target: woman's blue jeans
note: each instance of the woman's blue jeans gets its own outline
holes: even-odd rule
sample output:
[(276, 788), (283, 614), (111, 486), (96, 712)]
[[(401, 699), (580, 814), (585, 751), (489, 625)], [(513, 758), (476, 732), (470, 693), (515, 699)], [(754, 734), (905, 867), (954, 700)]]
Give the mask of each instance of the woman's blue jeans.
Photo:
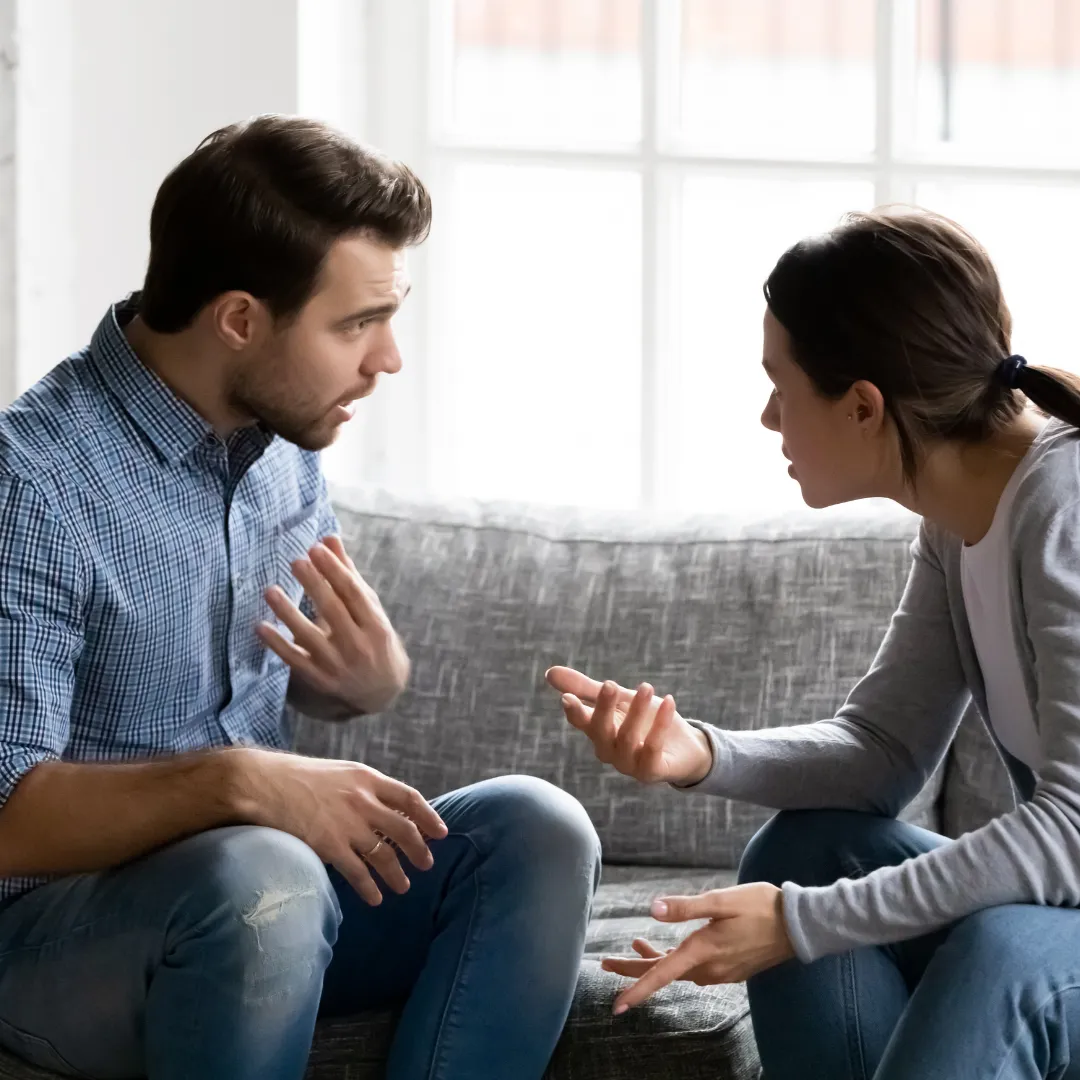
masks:
[(0, 1044), (37, 1063), (74, 1076), (163, 1080), (301, 1080), (317, 1016), (391, 1007), (401, 1009), (386, 1073), (388, 1080), (540, 1080), (561, 1031), (574, 993), (600, 860), (599, 842), (587, 814), (571, 796), (535, 778), (509, 777), (477, 784), (432, 801), (450, 830), (447, 839), (431, 842), (436, 866), (426, 873), (407, 868), (413, 886), (403, 897), (387, 892), (382, 906), (369, 907), (302, 842), (284, 833), (257, 827), (226, 827), (197, 835), (110, 872), (62, 878), (0, 907)]
[[(793, 960), (753, 977), (748, 984), (751, 1014), (766, 1080), (1078, 1080), (1080, 1076), (1080, 910), (1030, 905), (1009, 905), (983, 910), (933, 934), (888, 946), (866, 947), (806, 964)], [(888, 818), (846, 810), (781, 811), (758, 832), (744, 852), (739, 880), (823, 885), (901, 862), (949, 841), (943, 836)]]

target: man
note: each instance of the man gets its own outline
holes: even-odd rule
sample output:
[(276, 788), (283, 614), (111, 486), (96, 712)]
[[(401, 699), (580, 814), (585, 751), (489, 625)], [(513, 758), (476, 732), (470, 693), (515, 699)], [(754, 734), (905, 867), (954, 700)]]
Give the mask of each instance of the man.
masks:
[(401, 1006), (388, 1078), (540, 1078), (569, 1010), (599, 863), (598, 840), (582, 808), (564, 792), (526, 777), (493, 780), (426, 802), (416, 791), (361, 764), (291, 756), (282, 714), (286, 699), (327, 720), (380, 711), (404, 688), (409, 661), (376, 596), (344, 553), (317, 456), (379, 379), (401, 367), (390, 323), (409, 289), (404, 251), (428, 233), (429, 195), (410, 171), (310, 120), (268, 116), (216, 131), (166, 178), (154, 204), (145, 288), (108, 311), (88, 348), (68, 359), (0, 417), (0, 888), (0, 1043), (38, 1064), (81, 1076), (271, 1080), (302, 1077), (317, 1015)]

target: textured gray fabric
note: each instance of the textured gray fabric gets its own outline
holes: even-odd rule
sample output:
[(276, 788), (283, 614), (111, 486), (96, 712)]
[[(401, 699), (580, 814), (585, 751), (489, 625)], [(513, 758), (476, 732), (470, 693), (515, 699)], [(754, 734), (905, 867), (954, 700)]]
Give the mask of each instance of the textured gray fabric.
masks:
[[(361, 571), (377, 590), (413, 656), (412, 686), (389, 713), (334, 727), (300, 719), (295, 742), (300, 751), (361, 760), (415, 786), (430, 797), (484, 778), (514, 772), (540, 776), (575, 794), (591, 815), (609, 860), (639, 864), (734, 867), (751, 835), (769, 817), (766, 810), (726, 800), (688, 797), (665, 786), (646, 788), (598, 763), (587, 740), (568, 726), (542, 675), (547, 667), (560, 662), (631, 685), (646, 679), (675, 696), (681, 712), (742, 731), (806, 721), (835, 709), (873, 657), (906, 577), (914, 519), (907, 515), (804, 515), (767, 523), (696, 517), (676, 523), (473, 504), (413, 505), (373, 491), (340, 494), (336, 505), (346, 545)], [(933, 828), (939, 774), (905, 815)]]

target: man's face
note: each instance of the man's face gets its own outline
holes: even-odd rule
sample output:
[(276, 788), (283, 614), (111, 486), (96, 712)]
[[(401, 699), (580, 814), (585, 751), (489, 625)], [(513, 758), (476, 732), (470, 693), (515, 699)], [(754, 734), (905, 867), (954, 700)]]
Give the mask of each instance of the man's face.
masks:
[(322, 450), (334, 441), (342, 425), (351, 418), (354, 402), (373, 393), (379, 374), (399, 372), (402, 363), (389, 322), (409, 291), (404, 252), (356, 235), (336, 241), (326, 258), (315, 293), (287, 326), (268, 335), (263, 346), (252, 351), (231, 378), (228, 390), (231, 408), (254, 417), (279, 436), (307, 450)]

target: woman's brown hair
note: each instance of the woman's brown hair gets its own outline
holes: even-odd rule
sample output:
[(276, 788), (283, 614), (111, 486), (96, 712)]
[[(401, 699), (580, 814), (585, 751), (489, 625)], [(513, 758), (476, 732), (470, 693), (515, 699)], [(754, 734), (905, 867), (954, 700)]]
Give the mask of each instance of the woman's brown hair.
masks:
[(825, 397), (841, 398), (856, 381), (867, 380), (878, 388), (898, 433), (905, 477), (912, 482), (924, 447), (940, 439), (980, 443), (999, 431), (1023, 409), (1018, 389), (1046, 414), (1080, 428), (1080, 379), (1061, 370), (1006, 361), (1011, 352), (1011, 317), (994, 267), (985, 249), (958, 224), (938, 214), (915, 208), (889, 208), (849, 214), (830, 232), (798, 242), (780, 257), (763, 288), (771, 313), (790, 335), (795, 360)]

